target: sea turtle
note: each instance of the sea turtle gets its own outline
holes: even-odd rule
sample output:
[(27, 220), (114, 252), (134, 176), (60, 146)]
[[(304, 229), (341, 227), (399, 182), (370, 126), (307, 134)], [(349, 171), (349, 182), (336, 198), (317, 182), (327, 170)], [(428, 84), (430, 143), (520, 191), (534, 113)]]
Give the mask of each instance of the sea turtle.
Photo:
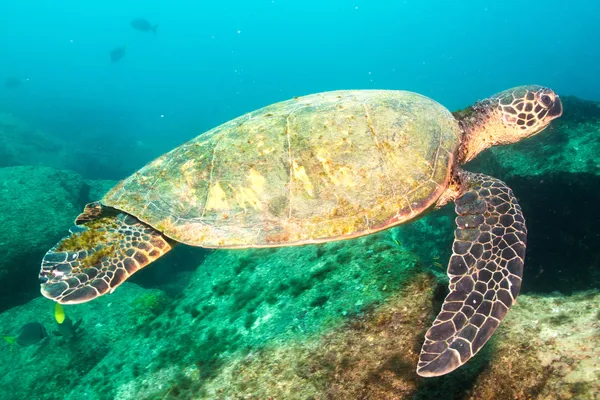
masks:
[(454, 370), (473, 356), (491, 336), (519, 294), (526, 243), (526, 228), (521, 209), (509, 186), (494, 177), (465, 171), (459, 167), (492, 145), (512, 143), (538, 133), (562, 113), (562, 103), (555, 92), (542, 86), (524, 86), (507, 90), (453, 114), (438, 103), (422, 95), (405, 91), (367, 90), (334, 91), (295, 98), (254, 111), (216, 127), (160, 157), (115, 186), (102, 200), (87, 205), (68, 235), (45, 255), (40, 271), (41, 291), (46, 297), (65, 304), (81, 303), (112, 291), (126, 279), (170, 250), (175, 243), (214, 248), (239, 248), (301, 245), (346, 239), (377, 232), (414, 219), (453, 200), (458, 214), (453, 253), (449, 262), (450, 291), (432, 327), (427, 332), (416, 371), (423, 376), (438, 376)]

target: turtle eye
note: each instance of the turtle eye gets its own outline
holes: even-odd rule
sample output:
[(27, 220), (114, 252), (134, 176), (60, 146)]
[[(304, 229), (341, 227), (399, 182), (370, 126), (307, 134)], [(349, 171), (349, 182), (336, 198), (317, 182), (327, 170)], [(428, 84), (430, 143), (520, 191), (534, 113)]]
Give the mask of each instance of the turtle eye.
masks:
[(543, 106), (544, 106), (549, 109), (553, 102), (550, 96), (549, 96), (545, 94), (541, 96), (540, 100)]

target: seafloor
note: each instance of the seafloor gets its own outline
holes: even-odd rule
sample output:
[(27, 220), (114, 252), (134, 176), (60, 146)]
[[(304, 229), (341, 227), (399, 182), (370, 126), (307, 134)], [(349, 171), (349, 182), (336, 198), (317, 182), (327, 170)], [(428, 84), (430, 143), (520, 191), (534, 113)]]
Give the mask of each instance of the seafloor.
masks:
[(565, 115), (543, 134), (513, 146), (491, 149), (467, 166), (468, 170), (486, 172), (506, 181), (516, 192), (528, 221), (529, 241), (522, 295), (490, 342), (465, 366), (442, 378), (419, 378), (414, 371), (424, 333), (440, 307), (445, 293), (445, 265), (453, 237), (453, 208), (447, 207), (409, 225), (355, 240), (306, 247), (235, 251), (212, 251), (180, 247), (112, 293), (92, 302), (64, 308), (71, 319), (83, 321), (73, 338), (55, 337), (54, 303), (39, 296), (37, 278), (40, 258), (67, 230), (86, 202), (97, 199), (116, 182), (83, 179), (103, 164), (123, 178), (140, 160), (117, 153), (109, 155), (88, 150), (83, 136), (75, 146), (8, 115), (0, 115), (0, 327), (2, 336), (15, 335), (25, 323), (39, 321), (51, 334), (36, 345), (22, 347), (4, 342), (0, 357), (0, 391), (2, 399), (526, 399), (599, 399), (600, 391), (600, 104), (569, 97), (564, 98)]

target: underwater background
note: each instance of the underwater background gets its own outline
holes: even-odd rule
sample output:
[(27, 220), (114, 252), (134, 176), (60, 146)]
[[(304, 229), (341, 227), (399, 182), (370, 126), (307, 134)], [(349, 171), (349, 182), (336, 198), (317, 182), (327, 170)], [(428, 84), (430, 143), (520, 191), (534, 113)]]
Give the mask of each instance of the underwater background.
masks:
[[(251, 0), (241, 1), (0, 1), (0, 335), (5, 336), (0, 353), (0, 399), (600, 399), (600, 121), (600, 23), (600, 2), (590, 0), (502, 1)], [(158, 156), (213, 127), (252, 110), (296, 96), (337, 89), (404, 89), (427, 95), (454, 112), (504, 89), (525, 84), (540, 84), (554, 89), (563, 99), (564, 115), (538, 136), (516, 144), (487, 150), (465, 168), (502, 178), (516, 193), (528, 223), (529, 235), (522, 295), (492, 339), (468, 364), (447, 376), (425, 379), (415, 375), (416, 360), (424, 336), (446, 293), (445, 265), (451, 252), (455, 214), (450, 205), (413, 223), (356, 240), (293, 248), (228, 251), (180, 247), (134, 276), (112, 294), (84, 304), (64, 307), (67, 323), (58, 324), (54, 303), (40, 296), (38, 277), (41, 258), (68, 230), (87, 202), (99, 200), (112, 186)]]

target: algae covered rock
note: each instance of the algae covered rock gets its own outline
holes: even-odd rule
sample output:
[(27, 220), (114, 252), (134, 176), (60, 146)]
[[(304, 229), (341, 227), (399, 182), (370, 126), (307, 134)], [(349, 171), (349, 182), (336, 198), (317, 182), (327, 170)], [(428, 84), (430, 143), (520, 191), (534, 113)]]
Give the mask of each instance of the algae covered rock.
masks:
[[(27, 165), (52, 167), (58, 169), (69, 169), (89, 178), (116, 179), (129, 175), (151, 159), (169, 148), (162, 143), (151, 148), (142, 146), (131, 137), (100, 131), (86, 124), (66, 128), (69, 133), (50, 132), (44, 127), (21, 119), (11, 114), (0, 112), (0, 167), (6, 167)], [(68, 126), (68, 121), (63, 121), (61, 130)]]
[[(179, 392), (182, 398), (203, 398), (207, 389), (205, 385), (233, 359), (258, 352), (267, 345), (301, 340), (344, 324), (378, 306), (409, 282), (422, 267), (416, 258), (382, 233), (361, 239), (315, 246), (229, 251), (216, 251), (210, 254), (192, 277), (187, 288), (171, 307), (144, 328), (139, 336), (117, 343), (117, 348), (81, 381), (81, 385), (67, 398), (76, 399), (76, 394), (86, 393), (87, 398), (102, 398), (102, 392), (113, 398), (170, 398)], [(122, 373), (112, 377), (108, 388), (97, 384), (117, 360), (125, 364)]]
[[(353, 399), (480, 399), (533, 398), (542, 392), (549, 399), (578, 399), (593, 393), (598, 366), (593, 364), (599, 344), (597, 310), (593, 307), (600, 299), (596, 291), (569, 297), (556, 295), (544, 297), (522, 295), (493, 340), (474, 359), (453, 374), (438, 378), (421, 378), (416, 375), (415, 368), (423, 336), (446, 292), (439, 279), (413, 255), (395, 242), (388, 232), (363, 238), (315, 246), (212, 252), (197, 270), (183, 294), (150, 323), (144, 325), (138, 334), (116, 343), (109, 354), (65, 398), (114, 399)], [(581, 341), (588, 343), (583, 349), (573, 345)], [(573, 329), (580, 329), (576, 338), (569, 334)], [(563, 383), (567, 375), (572, 385)], [(114, 364), (121, 366), (117, 375)]]
[[(96, 367), (98, 363), (110, 354), (113, 347), (119, 341), (126, 343), (129, 337), (139, 335), (139, 329), (156, 316), (156, 312), (164, 310), (169, 300), (161, 291), (143, 289), (134, 284), (125, 283), (119, 291), (98, 301), (71, 306), (64, 306), (65, 315), (74, 321), (82, 320), (74, 337), (67, 338), (56, 336), (53, 332), (58, 330), (58, 325), (54, 318), (55, 303), (45, 298), (39, 297), (21, 306), (15, 307), (0, 314), (0, 333), (4, 336), (14, 335), (24, 324), (35, 321), (43, 323), (49, 335), (38, 344), (26, 347), (22, 347), (1, 341), (0, 364), (4, 366), (0, 379), (0, 391), (4, 400), (25, 399), (56, 400), (63, 399), (71, 390), (79, 385), (80, 380)], [(122, 363), (117, 363), (111, 367), (118, 369)], [(103, 379), (111, 379), (107, 374)]]
[(272, 250), (219, 251), (211, 254), (197, 271), (183, 295), (150, 323), (144, 325), (138, 334), (116, 343), (109, 354), (75, 386), (66, 398), (163, 399), (431, 399), (590, 399), (599, 390), (600, 364), (600, 338), (597, 306), (600, 295), (596, 290), (569, 296), (557, 294), (548, 296), (522, 295), (488, 345), (466, 365), (451, 374), (437, 378), (422, 378), (416, 375), (415, 368), (424, 334), (446, 294), (444, 285), (414, 257), (382, 233), (371, 237), (324, 245)]
[(550, 400), (577, 399), (594, 399), (600, 390), (600, 343), (597, 307), (600, 297), (599, 292), (588, 292), (569, 297), (558, 295), (541, 297), (523, 295), (490, 343), (467, 364), (455, 372), (439, 378), (421, 378), (416, 375), (415, 367), (423, 334), (433, 316), (436, 282), (429, 274), (417, 273), (399, 293), (389, 298), (383, 305), (364, 315), (356, 316), (327, 332), (277, 341), (244, 354), (230, 356), (210, 379), (202, 384), (201, 392), (194, 392), (194, 382), (199, 382), (198, 376), (189, 371), (181, 375), (178, 384), (171, 387), (166, 398), (195, 398), (228, 399), (232, 398), (255, 399), (271, 398), (294, 399), (364, 399), (380, 400), (424, 399), (545, 399)]
[(594, 290), (567, 296), (556, 293), (549, 295), (521, 295), (517, 305), (504, 321), (486, 367), (477, 378), (469, 398), (562, 399), (597, 399), (600, 394), (600, 315), (597, 308), (600, 303), (600, 292)]
[(40, 261), (46, 251), (56, 243), (66, 233), (85, 202), (86, 185), (82, 178), (74, 172), (57, 170), (45, 167), (20, 166), (14, 167), (0, 168), (0, 225), (0, 244), (3, 254), (0, 260), (0, 305), (4, 309), (16, 303), (31, 299), (33, 293), (40, 293), (36, 277), (39, 271)]

